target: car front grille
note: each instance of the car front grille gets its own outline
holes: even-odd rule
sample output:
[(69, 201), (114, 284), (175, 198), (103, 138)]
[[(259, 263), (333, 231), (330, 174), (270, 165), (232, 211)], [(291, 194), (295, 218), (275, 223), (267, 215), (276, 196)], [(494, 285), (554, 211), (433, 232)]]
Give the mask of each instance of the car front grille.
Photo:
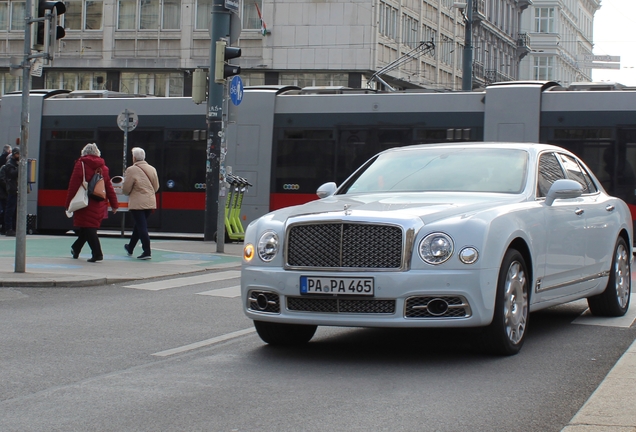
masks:
[(396, 226), (353, 223), (326, 223), (322, 224), (295, 225), (290, 228), (288, 235), (287, 265), (291, 267), (316, 268), (362, 268), (385, 269), (399, 269), (402, 263), (403, 245), (402, 229)]
[[(466, 318), (471, 317), (472, 313), (469, 305), (465, 298), (460, 296), (416, 296), (407, 298), (405, 305), (405, 318), (415, 318), (424, 319), (429, 318), (433, 319), (446, 318)], [(429, 309), (429, 306), (435, 299), (437, 308), (433, 308)], [(439, 309), (439, 304), (446, 306)]]
[(328, 298), (287, 297), (287, 309), (291, 311), (316, 312), (333, 313), (352, 313), (375, 314), (393, 314), (395, 311), (395, 300), (367, 299), (350, 299)]

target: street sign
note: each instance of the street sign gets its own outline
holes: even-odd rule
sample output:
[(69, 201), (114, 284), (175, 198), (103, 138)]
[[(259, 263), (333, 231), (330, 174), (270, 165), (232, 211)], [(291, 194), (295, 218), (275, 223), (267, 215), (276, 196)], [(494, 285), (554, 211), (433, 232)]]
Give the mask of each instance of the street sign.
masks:
[(119, 128), (123, 131), (128, 132), (133, 131), (137, 126), (139, 122), (138, 116), (133, 112), (129, 110), (125, 110), (118, 115), (117, 120), (117, 124)]
[(239, 9), (239, 1), (237, 0), (225, 0), (225, 8), (231, 11), (238, 13)]
[(586, 68), (599, 69), (620, 69), (621, 67), (620, 63), (597, 62), (593, 62), (587, 63), (588, 62), (584, 63), (583, 63), (582, 67)]
[(235, 75), (232, 79), (229, 87), (230, 97), (233, 104), (237, 106), (241, 103), (243, 96), (243, 85), (242, 80), (239, 75)]
[(622, 61), (620, 56), (600, 55), (582, 55), (584, 56), (580, 56), (583, 61), (587, 63), (596, 62), (618, 62)]

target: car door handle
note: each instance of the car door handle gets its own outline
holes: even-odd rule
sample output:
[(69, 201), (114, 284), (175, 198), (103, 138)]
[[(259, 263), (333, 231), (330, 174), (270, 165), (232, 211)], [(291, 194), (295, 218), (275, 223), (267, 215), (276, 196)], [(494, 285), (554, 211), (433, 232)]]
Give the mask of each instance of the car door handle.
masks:
[(582, 215), (584, 212), (584, 210), (579, 208), (578, 208), (574, 211), (576, 215)]
[(615, 206), (613, 205), (607, 205), (605, 209), (607, 210), (605, 211), (611, 212), (615, 210)]

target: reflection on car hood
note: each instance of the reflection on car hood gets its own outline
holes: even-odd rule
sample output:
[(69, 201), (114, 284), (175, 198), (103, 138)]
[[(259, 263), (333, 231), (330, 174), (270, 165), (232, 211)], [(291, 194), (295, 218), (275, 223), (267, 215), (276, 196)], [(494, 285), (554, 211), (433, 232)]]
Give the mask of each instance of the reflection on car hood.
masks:
[(525, 200), (523, 195), (482, 193), (464, 193), (428, 192), (420, 193), (337, 195), (320, 200), (313, 201), (303, 205), (282, 209), (275, 212), (275, 219), (282, 220), (292, 217), (303, 216), (314, 216), (335, 217), (348, 215), (356, 217), (387, 219), (421, 218), (425, 224), (441, 219), (458, 215), (474, 213), (498, 206), (520, 202)]

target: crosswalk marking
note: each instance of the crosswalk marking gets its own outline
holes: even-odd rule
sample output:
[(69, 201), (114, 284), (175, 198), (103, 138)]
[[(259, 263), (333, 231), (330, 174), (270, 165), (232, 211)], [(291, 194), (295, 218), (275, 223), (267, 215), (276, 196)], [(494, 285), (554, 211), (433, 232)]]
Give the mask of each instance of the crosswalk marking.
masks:
[(217, 343), (237, 338), (244, 335), (250, 334), (256, 332), (254, 327), (246, 329), (237, 331), (202, 341), (180, 347), (159, 352), (152, 354), (153, 356), (164, 357), (192, 350), (211, 345)]
[(232, 298), (241, 296), (240, 285), (239, 286), (235, 286), (219, 289), (211, 290), (203, 292), (197, 293), (199, 295), (203, 295)]
[(166, 280), (136, 284), (126, 285), (123, 287), (128, 288), (155, 291), (172, 288), (198, 284), (224, 280), (240, 278), (240, 271), (224, 271), (222, 272), (214, 273)]

